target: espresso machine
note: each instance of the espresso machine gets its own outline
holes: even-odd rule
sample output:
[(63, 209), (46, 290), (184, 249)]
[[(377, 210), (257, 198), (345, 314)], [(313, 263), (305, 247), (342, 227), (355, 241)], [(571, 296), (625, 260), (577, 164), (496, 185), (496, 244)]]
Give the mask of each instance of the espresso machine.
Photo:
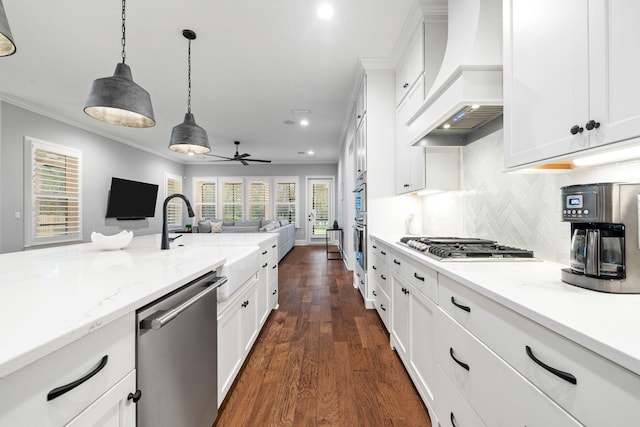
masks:
[(585, 288), (611, 293), (640, 293), (640, 261), (639, 228), (640, 184), (634, 183), (597, 183), (562, 187), (562, 220), (571, 223), (571, 243), (570, 268), (561, 269), (561, 281)]

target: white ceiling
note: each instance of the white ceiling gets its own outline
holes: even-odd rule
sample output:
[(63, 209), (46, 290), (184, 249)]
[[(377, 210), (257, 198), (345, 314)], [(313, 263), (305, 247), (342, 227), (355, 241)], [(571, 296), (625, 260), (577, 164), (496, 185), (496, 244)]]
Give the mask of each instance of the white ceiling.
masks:
[[(230, 156), (234, 151), (233, 140), (241, 140), (240, 153), (247, 152), (256, 158), (270, 159), (275, 163), (334, 163), (338, 159), (344, 122), (349, 110), (359, 57), (373, 58), (390, 57), (413, 0), (330, 0), (336, 12), (329, 22), (318, 19), (315, 12), (320, 0), (130, 0), (126, 6), (126, 63), (131, 67), (134, 81), (150, 92), (157, 125), (148, 129), (134, 129), (105, 124), (84, 114), (83, 109), (92, 81), (97, 78), (111, 76), (121, 58), (121, 2), (117, 0), (3, 0), (17, 48), (15, 56), (0, 58), (0, 93), (7, 99), (73, 124), (184, 163), (204, 163), (201, 159), (171, 152), (167, 149), (172, 127), (182, 122), (187, 108), (187, 42), (181, 31), (188, 27), (198, 34), (192, 44), (192, 111), (198, 124), (207, 130), (214, 155)], [(282, 124), (286, 120), (300, 120), (291, 110), (311, 110), (309, 127)], [(297, 153), (313, 150), (315, 155), (308, 158)]]

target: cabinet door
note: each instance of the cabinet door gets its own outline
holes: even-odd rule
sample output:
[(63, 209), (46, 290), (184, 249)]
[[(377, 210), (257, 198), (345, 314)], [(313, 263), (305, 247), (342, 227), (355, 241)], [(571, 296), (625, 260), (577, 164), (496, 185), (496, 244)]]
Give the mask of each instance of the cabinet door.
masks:
[(504, 80), (505, 111), (504, 116), (505, 164), (508, 168), (588, 148), (588, 131), (571, 135), (570, 129), (575, 125), (583, 127), (589, 115), (589, 17), (587, 1), (579, 0), (556, 1), (552, 0), (529, 1), (525, 0), (505, 0), (503, 14), (505, 21)]
[(435, 325), (435, 312), (437, 309), (436, 305), (428, 298), (412, 286), (410, 290), (410, 305), (409, 312), (410, 316), (409, 325), (409, 360), (413, 373), (414, 381), (418, 390), (424, 401), (428, 403), (429, 407), (433, 407), (434, 399), (434, 387), (436, 382), (435, 373), (435, 346), (436, 342)]
[(405, 96), (407, 95), (424, 71), (424, 27), (420, 24), (413, 36), (396, 71), (396, 104), (400, 103)]
[(640, 38), (640, 26), (637, 21), (640, 16), (640, 2), (635, 0), (595, 1), (591, 0), (589, 9), (590, 27), (590, 47), (591, 113), (589, 118), (600, 123), (600, 128), (589, 133), (591, 146), (602, 145), (634, 138), (640, 135), (640, 110), (637, 105), (640, 88), (640, 63), (637, 56), (629, 53), (637, 49), (637, 42)]
[(258, 323), (258, 311), (259, 307), (258, 302), (258, 294), (261, 289), (259, 282), (256, 286), (252, 287), (251, 291), (246, 294), (242, 299), (241, 306), (241, 327), (240, 332), (242, 339), (243, 356), (247, 354), (251, 348), (259, 332)]
[(136, 423), (136, 415), (135, 404), (128, 397), (129, 393), (136, 392), (136, 380), (135, 369), (70, 422), (65, 426), (70, 427), (98, 426), (121, 427), (135, 427)]
[(356, 150), (355, 154), (356, 168), (356, 175), (358, 176), (365, 172), (366, 172), (366, 140), (367, 120), (365, 116), (362, 121), (356, 132)]
[(409, 344), (409, 291), (410, 285), (397, 275), (392, 276), (391, 327), (391, 333), (395, 346), (396, 350), (403, 361), (407, 362), (407, 355)]
[(242, 365), (244, 355), (240, 331), (242, 326), (242, 304), (245, 299), (239, 299), (226, 309), (218, 318), (218, 405), (220, 405), (226, 395)]
[(261, 266), (258, 276), (258, 284), (257, 282), (258, 291), (256, 295), (258, 318), (258, 322), (261, 326), (265, 321), (270, 311), (269, 301), (270, 302), (269, 292), (268, 269), (271, 269), (269, 264), (266, 260)]

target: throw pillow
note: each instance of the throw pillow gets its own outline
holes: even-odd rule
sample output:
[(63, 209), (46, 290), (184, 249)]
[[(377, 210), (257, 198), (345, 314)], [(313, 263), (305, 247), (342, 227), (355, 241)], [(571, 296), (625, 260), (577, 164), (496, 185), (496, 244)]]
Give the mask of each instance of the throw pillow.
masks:
[(222, 233), (223, 221), (220, 221), (216, 222), (210, 221), (211, 229), (211, 233)]

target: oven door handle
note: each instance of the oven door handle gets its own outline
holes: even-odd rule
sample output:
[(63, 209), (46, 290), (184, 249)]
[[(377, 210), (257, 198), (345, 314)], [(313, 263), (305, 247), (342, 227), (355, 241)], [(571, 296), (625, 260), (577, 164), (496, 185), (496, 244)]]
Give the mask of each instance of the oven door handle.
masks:
[(140, 322), (140, 329), (151, 329), (156, 330), (160, 329), (176, 318), (180, 314), (204, 297), (226, 283), (227, 283), (228, 279), (227, 277), (220, 277), (216, 280), (211, 282), (209, 286), (200, 292), (184, 302), (168, 310), (160, 310), (151, 315)]

